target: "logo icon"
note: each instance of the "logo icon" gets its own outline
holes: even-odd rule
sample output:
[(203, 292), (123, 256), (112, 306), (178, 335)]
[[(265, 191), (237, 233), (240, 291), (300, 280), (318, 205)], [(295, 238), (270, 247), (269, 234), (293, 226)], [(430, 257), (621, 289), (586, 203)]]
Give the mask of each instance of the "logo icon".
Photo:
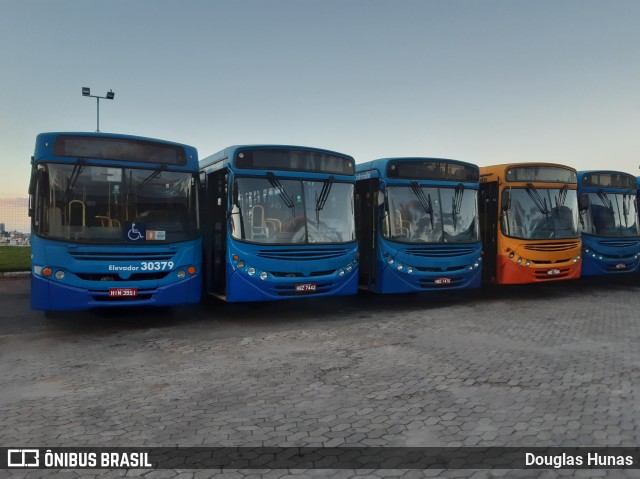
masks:
[(8, 449), (7, 454), (7, 467), (39, 467), (39, 449)]
[(146, 239), (146, 224), (142, 223), (134, 222), (130, 222), (132, 223), (126, 222), (126, 236), (129, 241), (138, 241)]

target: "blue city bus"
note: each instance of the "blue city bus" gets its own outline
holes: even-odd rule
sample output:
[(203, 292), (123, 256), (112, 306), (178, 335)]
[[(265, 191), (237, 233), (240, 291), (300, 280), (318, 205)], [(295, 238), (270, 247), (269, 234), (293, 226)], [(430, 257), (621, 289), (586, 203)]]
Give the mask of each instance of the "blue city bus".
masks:
[(640, 225), (637, 200), (638, 184), (636, 177), (622, 172), (606, 170), (602, 171), (578, 171), (578, 188), (579, 220), (581, 229), (583, 253), (582, 276), (628, 273), (639, 271), (640, 257)]
[(475, 165), (459, 161), (435, 158), (408, 157), (380, 159), (357, 165), (356, 182), (356, 222), (360, 245), (360, 287), (378, 293), (404, 293), (480, 287), (482, 280), (482, 248), (479, 231), (478, 210), (479, 168)]
[(358, 247), (355, 234), (354, 205), (355, 163), (353, 157), (331, 151), (307, 147), (274, 145), (232, 146), (200, 161), (201, 197), (200, 201), (203, 238), (204, 291), (229, 302), (282, 300), (292, 298), (355, 294), (357, 290), (358, 260)]
[(32, 232), (32, 274), (31, 303), (33, 308), (46, 311), (79, 310), (100, 307), (145, 305), (166, 306), (198, 302), (201, 297), (201, 239), (198, 214), (198, 157), (196, 148), (176, 143), (134, 136), (100, 133), (42, 133), (37, 136), (29, 189)]

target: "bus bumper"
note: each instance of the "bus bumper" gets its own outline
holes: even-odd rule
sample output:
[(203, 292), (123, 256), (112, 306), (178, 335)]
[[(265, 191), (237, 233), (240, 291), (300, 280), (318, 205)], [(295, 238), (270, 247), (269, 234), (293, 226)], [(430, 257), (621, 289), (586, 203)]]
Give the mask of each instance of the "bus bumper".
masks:
[[(358, 268), (354, 267), (351, 272), (346, 272), (344, 276), (340, 276), (336, 273), (329, 276), (304, 278), (300, 277), (294, 279), (284, 278), (270, 278), (265, 281), (256, 276), (251, 277), (242, 272), (235, 270), (228, 265), (228, 280), (226, 301), (234, 302), (274, 301), (307, 297), (354, 295), (358, 289)], [(297, 287), (306, 284), (315, 284), (315, 291), (296, 291)]]
[(404, 269), (400, 271), (393, 267), (379, 261), (378, 266), (378, 281), (373, 290), (378, 293), (387, 294), (412, 293), (449, 290), (472, 288), (480, 288), (482, 279), (482, 266), (470, 270), (466, 269), (458, 273), (433, 273), (427, 274), (416, 271), (411, 274), (407, 273)]
[(517, 263), (506, 256), (498, 256), (497, 261), (496, 283), (501, 284), (524, 284), (553, 281), (576, 279), (580, 278), (581, 268), (581, 261), (560, 264), (549, 267), (528, 267)]
[(602, 260), (585, 254), (583, 256), (583, 260), (581, 276), (610, 275), (615, 275), (629, 273), (634, 273), (640, 271), (640, 263), (637, 258), (623, 259), (619, 259), (603, 257)]
[(201, 276), (197, 275), (178, 282), (138, 291), (139, 296), (128, 299), (110, 298), (107, 290), (89, 290), (67, 285), (32, 274), (31, 289), (31, 309), (51, 311), (78, 310), (85, 310), (93, 308), (137, 306), (169, 306), (181, 304), (196, 303), (201, 300)]

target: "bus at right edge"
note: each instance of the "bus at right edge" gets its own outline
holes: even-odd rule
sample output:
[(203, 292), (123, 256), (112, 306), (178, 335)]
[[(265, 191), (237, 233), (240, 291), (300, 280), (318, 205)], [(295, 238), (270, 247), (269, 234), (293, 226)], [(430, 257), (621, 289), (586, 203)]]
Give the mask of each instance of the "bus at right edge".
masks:
[(480, 187), (479, 208), (481, 229), (485, 258), (483, 273), (485, 282), (500, 284), (520, 284), (575, 279), (580, 277), (582, 260), (577, 191), (577, 173), (575, 169), (563, 165), (547, 163), (522, 163), (480, 167)]
[(582, 231), (583, 253), (582, 276), (632, 273), (640, 270), (640, 228), (637, 203), (637, 179), (632, 175), (616, 171), (579, 171), (578, 176), (578, 195), (580, 227)]

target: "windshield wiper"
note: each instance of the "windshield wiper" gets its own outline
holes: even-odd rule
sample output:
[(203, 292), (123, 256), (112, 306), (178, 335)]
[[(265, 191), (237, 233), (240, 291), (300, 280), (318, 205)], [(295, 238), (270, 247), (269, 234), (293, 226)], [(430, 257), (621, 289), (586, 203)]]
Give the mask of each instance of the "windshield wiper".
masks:
[(613, 211), (613, 206), (611, 201), (608, 197), (606, 193), (601, 190), (596, 193), (601, 201), (606, 208)]
[(538, 191), (532, 183), (528, 183), (525, 188), (525, 190), (541, 213), (548, 217), (550, 212), (546, 202), (546, 198), (543, 199), (540, 195)]
[(71, 173), (67, 187), (64, 193), (64, 201), (67, 202), (69, 201), (69, 196), (75, 185), (75, 184), (85, 165), (85, 159), (79, 159), (74, 165), (73, 169)]
[(628, 227), (628, 218), (630, 210), (632, 194), (627, 194), (626, 192), (623, 196), (622, 202), (623, 206), (623, 214), (625, 221), (625, 226)]
[(320, 212), (324, 207), (328, 198), (334, 180), (334, 176), (332, 175), (325, 181), (321, 190), (320, 195), (316, 197), (316, 204), (315, 208), (316, 216), (316, 225), (319, 226), (319, 220)]
[(556, 209), (565, 205), (568, 189), (568, 185), (564, 185), (559, 191), (559, 195), (555, 197)]
[(434, 226), (433, 207), (431, 197), (431, 195), (426, 196), (416, 180), (411, 183), (411, 188), (413, 192), (418, 199), (425, 212), (430, 215), (430, 220), (432, 230)]
[(295, 207), (294, 203), (290, 196), (288, 195), (283, 186), (277, 177), (271, 172), (267, 172), (266, 176), (271, 185), (278, 190), (280, 196), (287, 207), (291, 209)]
[(139, 183), (133, 192), (134, 195), (138, 193), (142, 188), (152, 180), (158, 176), (159, 176), (161, 172), (166, 170), (167, 169), (166, 165), (162, 165), (162, 166), (156, 169), (148, 176), (141, 182)]
[(452, 199), (452, 214), (453, 230), (456, 231), (457, 216), (460, 214), (463, 196), (464, 196), (464, 184), (460, 183), (455, 189), (454, 195)]

